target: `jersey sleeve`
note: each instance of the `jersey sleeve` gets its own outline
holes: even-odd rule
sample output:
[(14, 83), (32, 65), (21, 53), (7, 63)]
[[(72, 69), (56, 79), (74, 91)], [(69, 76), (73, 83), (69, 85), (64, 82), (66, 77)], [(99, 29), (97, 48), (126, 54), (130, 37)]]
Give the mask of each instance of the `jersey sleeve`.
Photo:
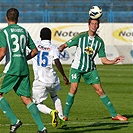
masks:
[(100, 46), (98, 54), (99, 58), (106, 57), (105, 48), (104, 42), (102, 40), (101, 42), (101, 46)]
[(74, 46), (78, 46), (79, 38), (78, 34), (77, 36), (74, 37), (66, 42), (67, 46), (70, 47)]
[(82, 32), (78, 34), (71, 39), (66, 42), (66, 43), (68, 47), (77, 46), (79, 45), (79, 39), (85, 36), (88, 37), (88, 31), (83, 31), (85, 32)]

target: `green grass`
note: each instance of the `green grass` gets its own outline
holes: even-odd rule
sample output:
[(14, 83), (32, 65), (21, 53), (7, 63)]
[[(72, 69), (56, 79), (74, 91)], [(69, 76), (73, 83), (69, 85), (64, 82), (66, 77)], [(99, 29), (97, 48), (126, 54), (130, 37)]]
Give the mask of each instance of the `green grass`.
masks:
[[(128, 122), (112, 121), (109, 113), (97, 95), (94, 90), (90, 85), (86, 85), (82, 78), (78, 89), (78, 90), (77, 94), (76, 94), (74, 103), (71, 109), (70, 115), (69, 116), (69, 120), (67, 123), (67, 129), (62, 129), (59, 125), (56, 129), (51, 126), (51, 117), (50, 115), (46, 115), (41, 113), (42, 119), (44, 123), (47, 128), (49, 133), (132, 133), (133, 131), (133, 113), (132, 109), (133, 105), (133, 94), (132, 92), (133, 86), (132, 65), (116, 65), (110, 66), (98, 65), (97, 68), (98, 69), (102, 84), (104, 90), (109, 97), (113, 104), (117, 112), (118, 113), (127, 117), (128, 117)], [(18, 129), (17, 133), (36, 133), (37, 129), (37, 127), (34, 122), (29, 112), (26, 108), (21, 102), (20, 98), (12, 91), (5, 95), (5, 97), (9, 102), (11, 106), (12, 109), (18, 118), (23, 122), (23, 126), (19, 129)], [(6, 116), (0, 111), (0, 133), (9, 133), (9, 128), (10, 122)], [(57, 73), (60, 78), (61, 82), (62, 90), (58, 92), (58, 95), (62, 101), (63, 109), (65, 103), (66, 97), (69, 90), (69, 86), (65, 86), (62, 78), (60, 74), (57, 71)], [(46, 105), (52, 108), (53, 108), (53, 103), (49, 96), (48, 98), (45, 102)], [(69, 75), (69, 73), (70, 65), (64, 65), (64, 68), (67, 75)], [(33, 73), (31, 65), (30, 67), (29, 65), (30, 69), (31, 83), (33, 80)], [(1, 64), (0, 69), (1, 72), (3, 68)]]

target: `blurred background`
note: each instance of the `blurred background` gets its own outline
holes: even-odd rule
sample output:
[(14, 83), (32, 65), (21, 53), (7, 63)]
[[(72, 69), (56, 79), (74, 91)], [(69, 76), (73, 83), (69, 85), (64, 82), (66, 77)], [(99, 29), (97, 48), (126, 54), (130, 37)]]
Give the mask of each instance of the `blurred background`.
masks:
[[(117, 56), (121, 55), (125, 56), (125, 60), (121, 63), (125, 64), (129, 64), (133, 63), (133, 0), (0, 0), (0, 30), (7, 25), (5, 18), (7, 10), (12, 7), (16, 8), (20, 11), (19, 23), (21, 26), (27, 29), (34, 41), (40, 39), (39, 33), (40, 35), (40, 30), (44, 27), (49, 27), (52, 31), (52, 43), (58, 46), (65, 42), (77, 34), (84, 31), (88, 31), (88, 24), (87, 24), (89, 16), (88, 12), (91, 7), (95, 5), (99, 6), (103, 9), (103, 14), (100, 20), (101, 22), (97, 34), (105, 41), (107, 57), (111, 59), (115, 58)], [(75, 47), (70, 49), (66, 49), (63, 53), (62, 52), (60, 57), (63, 64), (71, 64), (74, 57)], [(100, 60), (97, 56), (95, 60), (97, 64), (101, 64)]]
[(80, 23), (87, 22), (88, 18), (88, 11), (91, 6), (96, 5), (100, 6), (103, 10), (104, 14), (103, 14), (101, 22), (118, 23), (132, 23), (133, 21), (133, 0), (0, 0), (0, 23), (4, 23), (6, 22), (4, 17), (6, 12), (8, 8), (12, 7), (16, 7), (20, 12), (21, 17), (20, 18), (19, 22), (22, 23), (28, 23), (49, 22), (47, 23), (54, 22), (69, 22)]

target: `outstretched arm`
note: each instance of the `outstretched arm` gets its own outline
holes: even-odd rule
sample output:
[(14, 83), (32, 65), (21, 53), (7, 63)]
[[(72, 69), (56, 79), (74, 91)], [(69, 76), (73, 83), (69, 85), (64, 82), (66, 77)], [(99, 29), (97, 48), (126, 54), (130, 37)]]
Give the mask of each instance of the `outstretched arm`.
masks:
[(57, 68), (63, 77), (64, 81), (65, 84), (68, 85), (70, 84), (68, 79), (65, 74), (61, 63), (59, 60), (60, 59), (55, 59), (54, 61)]
[(0, 50), (0, 61), (3, 59), (6, 53), (6, 48), (5, 47), (1, 47)]
[(124, 56), (120, 56), (116, 57), (114, 60), (110, 60), (105, 57), (101, 58), (102, 63), (105, 64), (109, 65), (114, 64), (116, 64), (123, 61), (124, 60)]
[(65, 44), (60, 45), (58, 49), (59, 49), (60, 53), (61, 52), (66, 48), (68, 47), (67, 44), (63, 43)]
[(27, 57), (27, 60), (29, 60), (38, 54), (38, 52), (37, 48), (35, 48), (27, 55), (26, 59)]

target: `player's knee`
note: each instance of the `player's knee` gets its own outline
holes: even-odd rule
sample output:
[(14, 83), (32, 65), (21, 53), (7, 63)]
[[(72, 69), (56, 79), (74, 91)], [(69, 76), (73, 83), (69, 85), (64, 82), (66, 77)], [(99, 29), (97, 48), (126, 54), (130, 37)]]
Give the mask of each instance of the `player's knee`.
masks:
[(72, 94), (76, 94), (77, 90), (76, 88), (70, 88), (70, 93)]
[(22, 102), (26, 105), (30, 104), (32, 101), (30, 98), (30, 97), (21, 96), (21, 98)]
[(103, 96), (105, 94), (103, 90), (101, 89), (97, 90), (96, 89), (96, 93), (100, 96)]

